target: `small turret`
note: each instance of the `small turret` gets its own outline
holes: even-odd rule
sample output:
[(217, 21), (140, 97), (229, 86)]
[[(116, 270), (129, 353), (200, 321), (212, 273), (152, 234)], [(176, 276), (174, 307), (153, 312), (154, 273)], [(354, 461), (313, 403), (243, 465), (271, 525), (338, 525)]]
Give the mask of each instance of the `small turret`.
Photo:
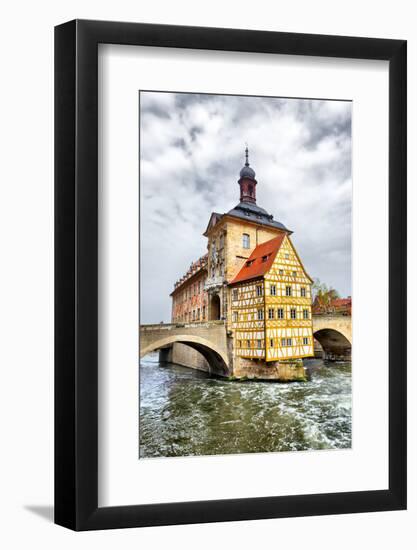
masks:
[(248, 157), (248, 148), (246, 145), (245, 152), (246, 161), (244, 166), (240, 172), (240, 178), (238, 181), (240, 188), (240, 202), (252, 203), (256, 204), (256, 189), (257, 181), (255, 178), (255, 171), (250, 167)]

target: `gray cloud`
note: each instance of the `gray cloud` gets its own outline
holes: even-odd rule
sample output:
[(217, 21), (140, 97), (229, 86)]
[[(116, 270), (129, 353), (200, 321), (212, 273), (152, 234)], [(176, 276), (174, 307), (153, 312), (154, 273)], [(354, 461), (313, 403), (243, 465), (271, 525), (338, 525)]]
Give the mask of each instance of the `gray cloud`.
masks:
[(244, 142), (249, 143), (251, 165), (257, 173), (257, 203), (294, 231), (293, 240), (310, 275), (321, 279), (344, 295), (351, 294), (351, 103), (340, 101), (146, 92), (140, 92), (140, 109), (141, 281), (141, 322), (169, 321), (171, 303), (169, 295), (175, 282), (186, 270), (191, 262), (206, 252), (206, 238), (202, 236), (212, 211), (226, 212), (239, 201), (238, 173), (244, 162)]

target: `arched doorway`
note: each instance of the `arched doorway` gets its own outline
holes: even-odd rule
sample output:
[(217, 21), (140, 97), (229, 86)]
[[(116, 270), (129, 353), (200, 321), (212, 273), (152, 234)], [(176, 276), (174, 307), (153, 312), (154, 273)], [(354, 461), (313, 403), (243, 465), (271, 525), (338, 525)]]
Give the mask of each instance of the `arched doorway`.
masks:
[(221, 309), (220, 298), (218, 294), (215, 294), (210, 297), (210, 299), (209, 320), (220, 320), (221, 316)]

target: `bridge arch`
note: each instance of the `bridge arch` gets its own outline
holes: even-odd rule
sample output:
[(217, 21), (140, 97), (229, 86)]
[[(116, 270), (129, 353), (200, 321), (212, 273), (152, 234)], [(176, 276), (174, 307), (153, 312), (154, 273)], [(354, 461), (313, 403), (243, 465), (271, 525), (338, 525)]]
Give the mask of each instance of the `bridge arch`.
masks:
[(324, 353), (324, 358), (328, 360), (350, 360), (351, 356), (351, 339), (349, 339), (349, 335), (340, 330), (328, 327), (330, 328), (322, 328), (313, 333), (314, 338), (318, 341), (322, 348)]
[(229, 376), (230, 372), (227, 354), (211, 341), (199, 336), (188, 334), (175, 334), (160, 338), (155, 340), (140, 348), (140, 358), (154, 351), (169, 347), (176, 343), (180, 343), (190, 347), (201, 353), (208, 363), (210, 368), (210, 373), (222, 376)]

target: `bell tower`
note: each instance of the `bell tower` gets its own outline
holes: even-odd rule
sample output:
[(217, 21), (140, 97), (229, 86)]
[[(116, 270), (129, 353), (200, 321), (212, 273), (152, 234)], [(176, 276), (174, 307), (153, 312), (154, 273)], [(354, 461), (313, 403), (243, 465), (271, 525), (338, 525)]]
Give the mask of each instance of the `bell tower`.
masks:
[(244, 167), (240, 170), (240, 178), (238, 181), (240, 188), (240, 202), (256, 204), (256, 189), (257, 181), (255, 178), (255, 171), (250, 167), (248, 157), (248, 148), (246, 145), (245, 151), (245, 155), (246, 159)]

